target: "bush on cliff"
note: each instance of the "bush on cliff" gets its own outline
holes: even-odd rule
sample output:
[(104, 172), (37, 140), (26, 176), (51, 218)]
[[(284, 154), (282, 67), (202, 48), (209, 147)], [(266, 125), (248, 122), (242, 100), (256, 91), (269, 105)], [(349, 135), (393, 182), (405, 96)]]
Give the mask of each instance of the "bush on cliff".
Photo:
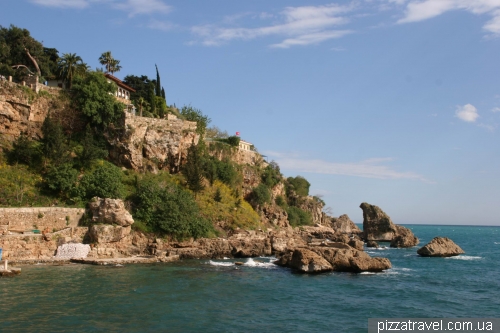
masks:
[(83, 176), (78, 187), (78, 195), (83, 199), (90, 199), (96, 196), (103, 198), (122, 198), (124, 193), (124, 187), (122, 181), (122, 172), (117, 166), (105, 161), (99, 161), (93, 170)]
[(176, 239), (183, 239), (191, 237), (197, 238), (202, 237), (208, 237), (213, 234), (213, 228), (211, 223), (201, 215), (198, 206), (190, 193), (174, 183), (160, 183), (150, 178), (140, 182), (135, 197), (135, 208), (134, 216), (145, 224), (152, 230), (161, 234), (166, 234), (171, 236)]
[(255, 206), (262, 205), (266, 203), (269, 203), (271, 199), (271, 195), (269, 190), (266, 185), (262, 183), (252, 190), (252, 191), (249, 195), (249, 200), (251, 204), (255, 207)]
[(86, 116), (93, 126), (103, 129), (110, 124), (116, 124), (119, 119), (124, 115), (123, 111), (125, 107), (123, 104), (118, 102), (114, 96), (116, 89), (116, 85), (108, 82), (103, 73), (97, 72), (90, 72), (84, 77), (79, 77), (75, 78), (73, 88), (74, 100), (79, 110)]
[(298, 176), (296, 177), (289, 177), (287, 178), (286, 187), (287, 192), (291, 192), (289, 191), (292, 190), (298, 195), (303, 196), (308, 196), (309, 194), (310, 183), (303, 177), (302, 176)]
[(260, 225), (260, 220), (259, 216), (250, 205), (240, 197), (234, 195), (233, 191), (226, 185), (219, 181), (215, 181), (213, 186), (206, 189), (198, 196), (196, 200), (200, 208), (201, 214), (215, 225), (219, 225), (224, 229), (234, 229), (238, 228), (249, 229), (257, 229)]
[(312, 225), (312, 218), (311, 213), (305, 211), (299, 208), (294, 206), (291, 206), (287, 208), (288, 218), (289, 223), (294, 227), (300, 226), (303, 225)]
[(272, 188), (280, 182), (282, 178), (280, 171), (279, 165), (274, 161), (272, 161), (262, 172), (261, 179), (264, 185), (265, 184), (268, 188)]

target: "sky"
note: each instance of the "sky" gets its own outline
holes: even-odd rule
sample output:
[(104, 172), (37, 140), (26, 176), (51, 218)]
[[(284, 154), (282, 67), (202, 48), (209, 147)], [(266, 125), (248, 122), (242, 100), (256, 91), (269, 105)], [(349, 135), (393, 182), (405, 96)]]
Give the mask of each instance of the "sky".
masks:
[(276, 160), (285, 176), (304, 176), (311, 184), (310, 194), (322, 196), (329, 212), (335, 216), (347, 213), (355, 223), (362, 223), (361, 202), (378, 205), (398, 224), (436, 224), (500, 225), (500, 127), (500, 0), (370, 0), (338, 1), (130, 0), (3, 0), (0, 12), (0, 26), (13, 25), (30, 30), (32, 36), (60, 53), (75, 53), (93, 68), (100, 68), (98, 57), (107, 50), (121, 62), (122, 70), (114, 74), (121, 79), (129, 74), (155, 76), (155, 63), (159, 69), (168, 104), (191, 105), (210, 117), (213, 125), (232, 134), (240, 131), (242, 139), (252, 142), (268, 161)]

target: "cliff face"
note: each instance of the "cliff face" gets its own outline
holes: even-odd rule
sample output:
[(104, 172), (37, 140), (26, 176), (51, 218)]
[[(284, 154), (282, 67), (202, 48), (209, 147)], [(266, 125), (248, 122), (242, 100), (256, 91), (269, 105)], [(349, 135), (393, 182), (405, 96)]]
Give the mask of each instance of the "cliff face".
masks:
[(116, 137), (109, 137), (108, 140), (112, 148), (110, 152), (110, 157), (116, 162), (123, 166), (137, 170), (144, 170), (153, 171), (166, 168), (170, 170), (177, 171), (179, 166), (183, 164), (186, 158), (188, 148), (193, 144), (197, 144), (199, 140), (199, 136), (196, 132), (196, 122), (186, 121), (177, 118), (171, 115), (166, 119), (149, 118), (136, 116), (126, 112), (121, 125), (123, 129)]
[(4, 81), (0, 81), (0, 132), (6, 140), (13, 141), (23, 133), (34, 139), (41, 139), (41, 126), (49, 111), (58, 112), (66, 106), (58, 100), (59, 93), (58, 89), (43, 88), (41, 93), (37, 94), (28, 87), (24, 87), (12, 82)]

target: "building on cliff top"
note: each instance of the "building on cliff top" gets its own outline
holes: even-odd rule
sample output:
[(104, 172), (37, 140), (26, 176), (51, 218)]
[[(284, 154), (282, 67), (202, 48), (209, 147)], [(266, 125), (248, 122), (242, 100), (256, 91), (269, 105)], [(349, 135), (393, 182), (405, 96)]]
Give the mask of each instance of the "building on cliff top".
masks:
[(118, 100), (128, 106), (129, 105), (131, 104), (130, 95), (132, 92), (136, 92), (136, 90), (131, 87), (127, 85), (122, 81), (116, 77), (108, 73), (104, 74), (108, 81), (109, 82), (114, 82), (118, 87), (115, 96)]
[(240, 139), (239, 145), (239, 149), (243, 150), (247, 150), (249, 151), (254, 150), (253, 145), (252, 143), (245, 141)]

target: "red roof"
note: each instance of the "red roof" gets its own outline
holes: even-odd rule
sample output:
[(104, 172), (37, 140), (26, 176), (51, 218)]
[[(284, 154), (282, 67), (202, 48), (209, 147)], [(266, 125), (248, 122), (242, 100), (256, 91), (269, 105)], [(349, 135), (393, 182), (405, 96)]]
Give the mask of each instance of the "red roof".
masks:
[(119, 86), (131, 92), (136, 92), (136, 90), (131, 87), (127, 85), (122, 81), (116, 77), (108, 73), (104, 74), (104, 76), (113, 81)]

